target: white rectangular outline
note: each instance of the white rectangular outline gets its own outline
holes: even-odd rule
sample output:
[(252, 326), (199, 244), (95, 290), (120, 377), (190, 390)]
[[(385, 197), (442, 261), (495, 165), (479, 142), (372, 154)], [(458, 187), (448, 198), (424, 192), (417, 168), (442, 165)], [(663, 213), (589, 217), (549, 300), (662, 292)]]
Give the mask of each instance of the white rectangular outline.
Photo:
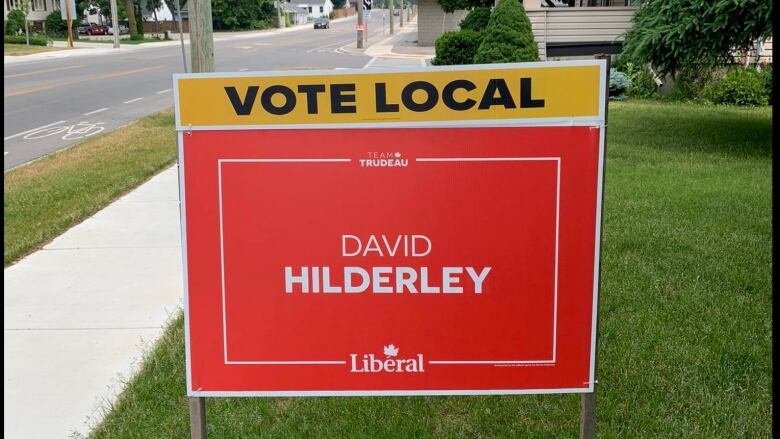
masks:
[[(562, 120), (557, 124), (552, 121), (545, 123), (539, 120), (516, 124), (510, 124), (507, 119), (495, 124), (483, 124), (466, 121), (457, 125), (458, 128), (467, 129), (480, 126), (511, 127), (523, 126), (528, 127), (541, 127), (590, 126), (600, 130), (598, 158), (594, 255), (594, 286), (592, 295), (590, 372), (588, 381), (583, 383), (588, 387), (576, 388), (511, 389), (437, 390), (412, 390), (358, 391), (349, 390), (321, 391), (205, 391), (192, 389), (191, 353), (189, 315), (189, 301), (186, 229), (186, 209), (184, 183), (184, 174), (185, 164), (183, 152), (183, 130), (179, 125), (179, 99), (177, 75), (173, 75), (173, 81), (176, 127), (178, 133), (180, 201), (184, 290), (184, 300), (185, 346), (187, 395), (195, 397), (282, 397), (325, 396), (410, 396), (463, 395), (500, 395), (590, 393), (594, 392), (595, 382), (597, 323), (600, 281), (600, 268), (605, 147), (604, 143), (606, 126), (604, 116), (607, 101), (605, 87), (607, 75), (606, 60), (601, 59), (594, 62), (600, 67), (599, 90), (599, 118), (574, 122)], [(538, 64), (579, 65), (589, 65), (590, 63), (578, 64), (578, 60), (536, 63)], [(435, 124), (419, 125), (420, 128), (437, 128)], [(294, 71), (295, 74), (304, 75), (311, 72)], [(367, 123), (359, 128), (373, 128)], [(373, 127), (394, 127), (387, 124)], [(438, 68), (434, 67), (425, 68), (446, 69), (450, 66)], [(476, 68), (463, 68), (463, 70), (476, 70)]]
[[(447, 162), (516, 162), (539, 161), (554, 161), (556, 165), (556, 187), (554, 263), (553, 286), (553, 310), (552, 359), (548, 360), (428, 360), (428, 364), (449, 365), (502, 365), (509, 364), (528, 365), (532, 364), (547, 365), (555, 365), (557, 355), (558, 260), (559, 238), (560, 190), (561, 157), (427, 157), (425, 158), (414, 158), (416, 162), (428, 163)], [(223, 364), (264, 365), (346, 365), (346, 360), (302, 360), (268, 361), (251, 360), (233, 361), (228, 360), (227, 343), (227, 325), (224, 252), (222, 186), (222, 163), (349, 163), (352, 159), (299, 158), (295, 159), (287, 158), (275, 158), (273, 159), (217, 159), (218, 175), (219, 221), (221, 294), (223, 345)]]
[(432, 158), (416, 158), (415, 162), (431, 162), (435, 163), (448, 162), (508, 162), (531, 161), (556, 161), (556, 206), (555, 239), (554, 264), (553, 311), (553, 325), (552, 360), (429, 360), (428, 364), (457, 365), (462, 365), (477, 364), (481, 365), (488, 364), (498, 365), (503, 364), (538, 364), (555, 365), (557, 356), (557, 333), (558, 265), (559, 231), (560, 199), (560, 191), (561, 157), (446, 157)]
[(225, 289), (223, 219), (222, 184), (222, 163), (344, 163), (348, 163), (353, 160), (346, 158), (337, 159), (333, 158), (308, 158), (304, 159), (300, 158), (277, 158), (275, 159), (217, 159), (218, 175), (219, 213), (220, 251), (222, 324), (223, 336), (223, 354), (224, 352), (223, 364), (254, 365), (346, 365), (346, 360), (305, 360), (283, 361), (229, 361), (227, 350), (226, 299)]
[[(275, 129), (323, 129), (398, 128), (429, 127), (496, 126), (588, 126), (597, 123), (604, 126), (606, 64), (606, 60), (571, 60), (569, 61), (552, 61), (517, 63), (501, 63), (482, 65), (434, 66), (388, 69), (298, 70), (246, 72), (177, 73), (172, 75), (173, 81), (175, 112), (175, 126), (178, 131)], [(469, 71), (519, 69), (537, 69), (579, 66), (599, 66), (600, 72), (598, 114), (589, 116), (477, 120), (439, 121), (405, 122), (383, 122), (312, 124), (214, 125), (198, 126), (181, 124), (180, 112), (179, 79), (217, 78), (272, 77), (278, 76), (347, 75), (377, 75), (399, 73), (424, 73), (446, 71)]]

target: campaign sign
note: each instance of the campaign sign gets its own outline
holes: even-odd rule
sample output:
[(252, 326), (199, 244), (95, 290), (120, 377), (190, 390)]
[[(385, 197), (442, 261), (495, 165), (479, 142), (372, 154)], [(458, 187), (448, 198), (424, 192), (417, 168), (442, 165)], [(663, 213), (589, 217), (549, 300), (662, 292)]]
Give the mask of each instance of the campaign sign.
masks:
[(580, 393), (593, 391), (602, 189), (605, 62), (591, 61), (427, 68), (416, 71), (309, 71), (175, 75), (185, 287), (185, 311), (188, 395), (197, 396), (394, 395)]

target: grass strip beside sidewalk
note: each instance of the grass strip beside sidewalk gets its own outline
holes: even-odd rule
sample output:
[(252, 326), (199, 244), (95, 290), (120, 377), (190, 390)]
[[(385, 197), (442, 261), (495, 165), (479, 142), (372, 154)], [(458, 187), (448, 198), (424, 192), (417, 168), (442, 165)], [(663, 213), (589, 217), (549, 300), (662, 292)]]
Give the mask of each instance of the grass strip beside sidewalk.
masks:
[(38, 46), (32, 45), (28, 46), (24, 44), (4, 44), (4, 56), (17, 56), (33, 54), (37, 53), (61, 50), (68, 50), (65, 48), (58, 48), (46, 46)]
[(4, 267), (42, 246), (49, 241), (104, 207), (123, 194), (136, 187), (175, 161), (177, 152), (172, 110), (168, 110), (142, 119), (135, 123), (86, 140), (72, 147), (8, 172), (4, 176)]
[[(771, 108), (750, 109), (631, 101), (611, 105), (605, 196), (602, 288), (598, 358), (597, 427), (599, 437), (654, 438), (770, 438), (772, 433), (771, 226)], [(455, 438), (572, 438), (578, 435), (579, 399), (577, 395), (523, 395), (471, 397), (208, 398), (208, 437)], [(189, 437), (183, 324), (180, 316), (168, 329), (92, 437), (97, 438), (154, 438)]]

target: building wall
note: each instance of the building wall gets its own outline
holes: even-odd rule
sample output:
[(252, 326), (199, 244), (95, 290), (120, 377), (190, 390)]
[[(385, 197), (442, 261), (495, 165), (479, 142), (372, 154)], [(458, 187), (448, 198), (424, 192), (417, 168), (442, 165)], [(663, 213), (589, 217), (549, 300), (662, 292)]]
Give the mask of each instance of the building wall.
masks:
[(534, 38), (539, 47), (540, 59), (545, 61), (547, 54), (547, 44), (552, 43), (582, 44), (622, 42), (624, 33), (633, 26), (631, 20), (637, 7), (616, 7), (535, 8), (529, 7), (526, 11), (532, 26)]
[[(33, 22), (38, 21), (45, 21), (46, 17), (53, 11), (59, 11), (59, 2), (52, 0), (31, 0), (31, 5), (33, 8), (28, 15), (28, 19)], [(10, 10), (16, 9), (16, 0), (3, 0), (4, 4), (4, 21), (7, 20), (7, 15)]]
[[(418, 0), (418, 45), (425, 46), (430, 46), (434, 45), (437, 38), (444, 32), (459, 29), (459, 24), (468, 12), (462, 9), (451, 14), (445, 14), (439, 5), (435, 0)], [(444, 17), (444, 31), (442, 31), (442, 23)]]

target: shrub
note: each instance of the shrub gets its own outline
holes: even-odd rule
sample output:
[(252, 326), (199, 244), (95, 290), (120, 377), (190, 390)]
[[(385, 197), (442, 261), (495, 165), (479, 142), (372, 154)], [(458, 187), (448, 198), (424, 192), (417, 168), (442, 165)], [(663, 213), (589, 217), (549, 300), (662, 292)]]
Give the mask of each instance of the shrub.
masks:
[(135, 34), (137, 35), (132, 35), (130, 36), (130, 40), (137, 41), (143, 40), (144, 39), (144, 35), (142, 34)]
[(609, 95), (610, 99), (619, 100), (625, 99), (625, 94), (631, 83), (627, 76), (623, 73), (613, 68), (610, 69), (609, 88)]
[(537, 44), (534, 40), (530, 22), (522, 5), (516, 0), (501, 0), (491, 13), (488, 25), (474, 59), (474, 63), (497, 63), (512, 62), (535, 61), (539, 60)]
[(627, 96), (635, 98), (649, 98), (655, 96), (658, 90), (658, 86), (653, 77), (653, 75), (648, 66), (639, 66), (631, 62), (627, 62), (624, 70), (629, 80), (630, 84), (626, 92)]
[(754, 69), (746, 69), (743, 67), (735, 67), (728, 71), (726, 75), (706, 90), (705, 95), (710, 101), (716, 104), (726, 104), (746, 106), (757, 106), (766, 105), (768, 102), (764, 78), (762, 74)]
[[(26, 35), (5, 35), (4, 38), (4, 43), (11, 44), (26, 44)], [(30, 35), (30, 45), (47, 46), (48, 40), (44, 36), (40, 35)]]
[(770, 105), (773, 104), (773, 90), (772, 64), (767, 64), (762, 68), (761, 73), (764, 79), (764, 84), (768, 102)]
[(67, 24), (66, 20), (62, 20), (60, 11), (54, 11), (49, 14), (46, 19), (46, 29), (47, 33), (54, 35), (65, 35), (67, 32)]
[(718, 80), (719, 75), (718, 71), (710, 67), (702, 65), (689, 65), (678, 69), (674, 77), (674, 87), (671, 96), (672, 99), (683, 100), (695, 100), (703, 98), (703, 94), (706, 88)]
[(476, 7), (470, 11), (464, 19), (460, 23), (460, 30), (471, 30), (477, 32), (484, 31), (487, 27), (491, 12), (489, 7)]
[(447, 32), (437, 39), (435, 45), (435, 59), (431, 62), (435, 65), (455, 65), (472, 64), (474, 61), (474, 57), (482, 40), (482, 34), (471, 30), (460, 30)]
[(24, 31), (25, 21), (25, 16), (23, 12), (19, 10), (13, 10), (8, 13), (5, 24), (5, 35), (15, 35), (23, 31)]
[(260, 30), (264, 29), (268, 29), (272, 27), (272, 24), (270, 20), (265, 19), (263, 20), (255, 20), (251, 22), (251, 28)]

